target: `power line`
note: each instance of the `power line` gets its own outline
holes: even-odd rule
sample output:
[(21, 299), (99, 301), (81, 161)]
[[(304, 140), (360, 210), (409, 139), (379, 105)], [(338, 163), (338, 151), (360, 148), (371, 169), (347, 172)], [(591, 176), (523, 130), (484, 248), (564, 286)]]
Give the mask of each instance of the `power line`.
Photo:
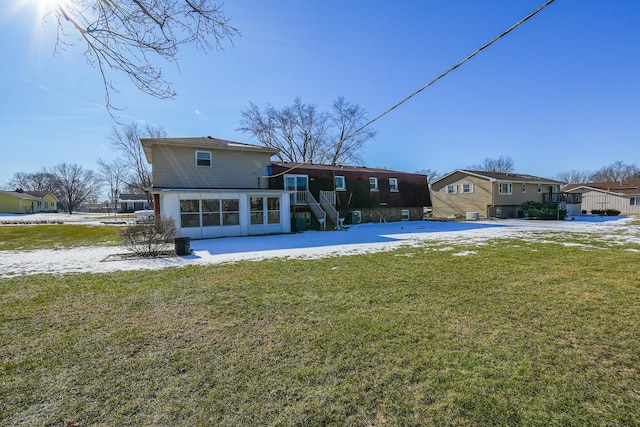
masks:
[(535, 10), (503, 32), (462, 60), (441, 74), (419, 89), (415, 91), (391, 107), (368, 122), (352, 133), (343, 138), (340, 142), (352, 137), (363, 130), (370, 125), (403, 104), (416, 95), (420, 93), (447, 75), (467, 62), (483, 50), (487, 48), (525, 22), (534, 16), (556, 0), (548, 0)]
[[(556, 0), (547, 0), (547, 1), (523, 18), (514, 24), (509, 28), (489, 41), (462, 60), (447, 70), (436, 77), (428, 83), (419, 89), (415, 91), (385, 111), (366, 123), (355, 131), (341, 139), (338, 144), (347, 140), (360, 132), (372, 124), (429, 87), (470, 60), (482, 51), (496, 42), (530, 19)], [(303, 165), (305, 163), (300, 163), (281, 173), (268, 177), (274, 177), (282, 175)]]

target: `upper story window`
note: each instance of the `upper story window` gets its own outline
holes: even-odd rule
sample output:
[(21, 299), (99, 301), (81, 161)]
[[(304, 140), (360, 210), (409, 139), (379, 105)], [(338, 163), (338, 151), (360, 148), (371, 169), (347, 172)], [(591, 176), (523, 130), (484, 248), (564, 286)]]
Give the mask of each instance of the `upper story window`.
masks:
[(447, 194), (456, 194), (457, 192), (457, 186), (455, 185), (448, 185), (446, 190)]
[(397, 178), (389, 178), (389, 188), (391, 192), (395, 192), (399, 191), (398, 182)]
[(211, 152), (205, 151), (196, 151), (195, 156), (196, 162), (196, 166), (199, 167), (211, 167), (212, 165), (212, 156)]
[(522, 192), (525, 193), (526, 191), (526, 183), (522, 183)]
[(499, 194), (511, 195), (512, 193), (512, 183), (499, 183)]
[(346, 181), (344, 176), (335, 176), (335, 190), (338, 191), (342, 191), (346, 190)]
[(462, 193), (473, 193), (474, 188), (473, 185), (474, 184), (468, 183), (462, 185)]
[(369, 180), (370, 186), (370, 190), (373, 191), (378, 191), (378, 179), (375, 177), (370, 177)]

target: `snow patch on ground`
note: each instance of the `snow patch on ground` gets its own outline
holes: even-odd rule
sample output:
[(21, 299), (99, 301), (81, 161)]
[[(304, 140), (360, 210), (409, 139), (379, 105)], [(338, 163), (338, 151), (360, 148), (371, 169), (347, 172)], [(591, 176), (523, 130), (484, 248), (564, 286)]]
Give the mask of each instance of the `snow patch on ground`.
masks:
[[(507, 243), (515, 247), (520, 247), (519, 242), (534, 243), (564, 244), (568, 246), (591, 246), (597, 243), (603, 246), (639, 246), (627, 249), (640, 252), (640, 227), (628, 225), (632, 218), (587, 216), (563, 221), (498, 220), (461, 222), (445, 221), (424, 221), (360, 224), (343, 231), (306, 231), (302, 233), (277, 235), (224, 238), (191, 241), (193, 253), (188, 256), (151, 259), (118, 259), (117, 255), (126, 252), (122, 247), (97, 246), (61, 249), (0, 251), (0, 277), (11, 277), (32, 274), (100, 273), (131, 270), (155, 270), (163, 268), (262, 260), (273, 258), (296, 259), (313, 259), (389, 251), (404, 247), (419, 247), (442, 251), (451, 251), (453, 256), (466, 256), (478, 253), (468, 247), (479, 247), (498, 241), (503, 245), (505, 239), (518, 239), (518, 243)], [(37, 214), (28, 216), (30, 220), (39, 221), (41, 216), (57, 215), (51, 220), (100, 225), (105, 220), (104, 215), (78, 214)], [(12, 221), (16, 216), (0, 216), (0, 224), (3, 220)], [(590, 243), (575, 243), (570, 239), (583, 240), (587, 236)], [(465, 250), (456, 252), (456, 246), (465, 246)]]

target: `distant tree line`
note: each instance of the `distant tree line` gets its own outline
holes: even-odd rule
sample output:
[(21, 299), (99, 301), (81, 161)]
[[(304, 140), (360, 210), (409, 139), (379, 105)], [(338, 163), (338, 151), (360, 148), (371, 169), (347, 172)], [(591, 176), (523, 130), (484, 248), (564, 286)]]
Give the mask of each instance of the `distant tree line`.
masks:
[(16, 172), (6, 188), (15, 190), (53, 193), (59, 200), (61, 205), (69, 213), (79, 209), (84, 203), (96, 203), (100, 200), (104, 200), (106, 204), (116, 208), (119, 196), (124, 193), (146, 194), (150, 200), (147, 190), (151, 185), (151, 169), (146, 160), (140, 141), (141, 137), (166, 137), (166, 131), (161, 127), (146, 126), (143, 130), (135, 122), (120, 129), (114, 126), (109, 138), (114, 149), (121, 156), (111, 161), (97, 159), (97, 171), (86, 169), (79, 165), (64, 162), (51, 167), (44, 167), (38, 172)]
[(635, 164), (630, 164), (620, 160), (617, 160), (612, 163), (597, 170), (592, 172), (587, 171), (573, 170), (562, 172), (556, 175), (557, 180), (570, 184), (590, 182), (616, 182), (634, 179), (640, 179), (640, 168)]

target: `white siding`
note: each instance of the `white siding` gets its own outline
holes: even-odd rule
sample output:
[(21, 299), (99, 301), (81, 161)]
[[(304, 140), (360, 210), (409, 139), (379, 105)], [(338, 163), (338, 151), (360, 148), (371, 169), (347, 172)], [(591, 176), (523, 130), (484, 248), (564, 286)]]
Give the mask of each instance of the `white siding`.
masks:
[(640, 214), (640, 205), (630, 205), (630, 201), (628, 196), (621, 196), (600, 191), (584, 190), (582, 201), (582, 210), (586, 210), (588, 214), (593, 210), (599, 210), (614, 209), (620, 211), (622, 215), (635, 214)]

